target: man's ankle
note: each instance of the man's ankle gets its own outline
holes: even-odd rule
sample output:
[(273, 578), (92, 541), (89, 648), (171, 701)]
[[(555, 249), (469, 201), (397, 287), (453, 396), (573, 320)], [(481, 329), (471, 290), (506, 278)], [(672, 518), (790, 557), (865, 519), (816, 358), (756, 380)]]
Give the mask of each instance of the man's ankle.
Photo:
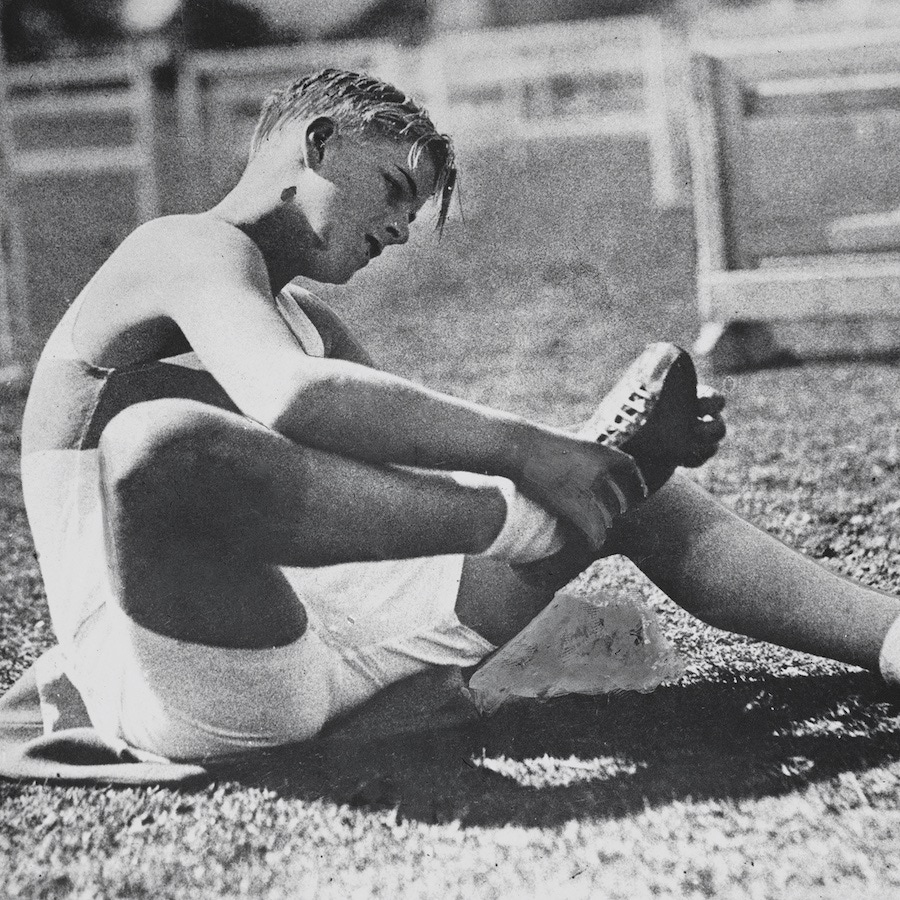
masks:
[(586, 542), (579, 538), (572, 537), (563, 548), (551, 556), (532, 562), (511, 564), (511, 568), (520, 579), (530, 586), (555, 592), (562, 588), (587, 569), (598, 557), (597, 553), (590, 550)]

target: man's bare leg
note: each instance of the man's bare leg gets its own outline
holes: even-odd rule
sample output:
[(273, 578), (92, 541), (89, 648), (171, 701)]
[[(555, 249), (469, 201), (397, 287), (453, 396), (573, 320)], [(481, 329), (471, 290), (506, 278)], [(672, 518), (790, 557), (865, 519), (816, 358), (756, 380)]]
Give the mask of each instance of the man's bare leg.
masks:
[[(310, 565), (446, 553), (479, 554), (494, 540), (505, 519), (505, 504), (498, 491), (462, 486), (445, 474), (373, 467), (299, 446), (232, 413), (190, 400), (144, 402), (122, 412), (106, 429), (102, 442), (107, 527), (120, 595), (126, 611), (147, 626), (176, 637), (227, 646), (262, 646), (288, 643), (304, 632), (306, 614), (278, 570), (279, 565)], [(619, 523), (613, 549), (631, 558), (669, 596), (700, 619), (716, 627), (874, 669), (886, 631), (900, 613), (900, 601), (836, 576), (733, 514), (689, 480), (678, 476)], [(593, 555), (577, 547), (518, 572), (500, 561), (468, 557), (456, 606), (460, 619), (497, 645), (511, 638), (544, 608), (558, 590), (593, 561)]]
[(675, 602), (710, 625), (776, 644), (875, 670), (887, 630), (900, 614), (900, 599), (862, 586), (832, 572), (740, 518), (687, 478), (676, 475), (659, 493), (624, 519), (619, 539), (626, 555)]
[(495, 559), (467, 557), (464, 564), (456, 605), (456, 613), (461, 622), (497, 646), (507, 642), (523, 630), (551, 601), (556, 593), (597, 559), (597, 555), (580, 546), (570, 547), (548, 559), (521, 567), (516, 567)]
[[(877, 670), (879, 653), (889, 627), (900, 614), (900, 600), (838, 576), (737, 516), (690, 480), (677, 474), (660, 491), (621, 520), (613, 534), (614, 550), (627, 556), (674, 601), (709, 625), (794, 649)], [(568, 561), (560, 557), (527, 567), (527, 575), (491, 560), (467, 560), (456, 609), (460, 619), (497, 645), (513, 638), (549, 601), (555, 592), (590, 563), (590, 557), (572, 552)]]
[(461, 485), (448, 474), (373, 466), (301, 446), (234, 413), (192, 400), (163, 399), (136, 404), (119, 413), (105, 428), (100, 445), (106, 535), (117, 596), (125, 612), (149, 629), (180, 639), (220, 646), (249, 647), (286, 645), (305, 631), (306, 613), (278, 568), (485, 551), (499, 534), (507, 514), (502, 492), (492, 487)]

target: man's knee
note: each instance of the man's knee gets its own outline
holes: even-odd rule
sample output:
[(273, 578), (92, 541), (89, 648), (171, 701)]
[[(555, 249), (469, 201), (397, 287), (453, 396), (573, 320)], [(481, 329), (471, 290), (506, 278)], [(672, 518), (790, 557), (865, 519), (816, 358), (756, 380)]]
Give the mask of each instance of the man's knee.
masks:
[(240, 434), (246, 430), (240, 418), (196, 401), (170, 399), (141, 402), (124, 410), (110, 421), (100, 438), (101, 479), (104, 496), (104, 527), (109, 559), (115, 567), (118, 601), (127, 614), (150, 630), (183, 640), (226, 647), (273, 647), (295, 641), (306, 630), (306, 614), (280, 570), (266, 562), (235, 521), (248, 520), (246, 513), (235, 516), (232, 507), (253, 493), (239, 476), (248, 447), (241, 445)]
[(169, 515), (176, 514), (179, 506), (197, 492), (190, 486), (203, 484), (202, 472), (208, 478), (227, 443), (224, 439), (220, 413), (206, 405), (189, 400), (163, 399), (135, 404), (117, 414), (105, 427), (99, 442), (101, 480), (107, 500), (127, 505), (137, 502), (149, 513), (155, 503), (163, 503)]

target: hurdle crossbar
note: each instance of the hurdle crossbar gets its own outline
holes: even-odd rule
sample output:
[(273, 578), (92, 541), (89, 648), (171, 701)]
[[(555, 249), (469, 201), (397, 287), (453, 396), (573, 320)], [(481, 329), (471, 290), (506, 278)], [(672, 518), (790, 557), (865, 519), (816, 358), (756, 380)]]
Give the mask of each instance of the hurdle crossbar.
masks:
[(609, 19), (487, 29), (441, 35), (424, 48), (421, 89), (426, 103), (439, 126), (470, 146), (565, 137), (636, 136), (648, 140), (654, 193), (660, 205), (672, 206), (684, 199), (677, 179), (668, 112), (665, 47), (661, 25), (649, 15)]

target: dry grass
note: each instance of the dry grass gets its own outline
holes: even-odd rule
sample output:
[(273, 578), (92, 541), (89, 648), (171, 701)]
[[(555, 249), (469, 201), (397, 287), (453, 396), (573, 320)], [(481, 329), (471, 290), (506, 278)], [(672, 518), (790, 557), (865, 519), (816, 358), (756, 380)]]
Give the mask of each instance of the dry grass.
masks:
[[(869, 674), (716, 632), (689, 619), (621, 563), (612, 561), (592, 571), (584, 587), (634, 581), (647, 593), (689, 666), (683, 681), (648, 695), (566, 699), (511, 708), (476, 726), (350, 745), (323, 744), (273, 758), (266, 770), (191, 793), (149, 789), (108, 790), (0, 784), (0, 894), (7, 897), (553, 897), (880, 898), (900, 896), (900, 708)], [(535, 157), (528, 172), (487, 159), (470, 179), (469, 225), (453, 224), (440, 248), (423, 238), (418, 254), (388, 260), (334, 299), (390, 368), (462, 394), (558, 423), (578, 419), (645, 341), (663, 337), (688, 342), (694, 331), (691, 225), (687, 212), (661, 215), (650, 207), (640, 147), (618, 144), (580, 158), (572, 148), (562, 171)], [(900, 371), (888, 354), (880, 359), (819, 359), (801, 367), (729, 378), (731, 439), (700, 477), (723, 501), (831, 568), (878, 587), (899, 592), (896, 531), (900, 516)], [(8, 684), (49, 641), (44, 603), (16, 483), (16, 430), (22, 404), (10, 400), (0, 413), (0, 543), (0, 681)], [(843, 327), (794, 335), (818, 354), (877, 340), (888, 348), (894, 335)], [(504, 216), (491, 204), (505, 193), (519, 202)]]

